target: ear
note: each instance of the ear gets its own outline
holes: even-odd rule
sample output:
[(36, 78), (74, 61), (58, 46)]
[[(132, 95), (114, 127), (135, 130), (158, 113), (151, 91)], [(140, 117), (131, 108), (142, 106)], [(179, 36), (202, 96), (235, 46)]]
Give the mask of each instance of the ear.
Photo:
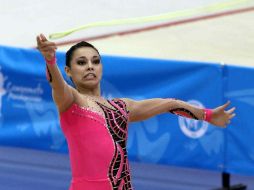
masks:
[(71, 76), (71, 71), (69, 70), (71, 70), (69, 66), (65, 66), (65, 71), (67, 75), (67, 76), (71, 77), (72, 75)]

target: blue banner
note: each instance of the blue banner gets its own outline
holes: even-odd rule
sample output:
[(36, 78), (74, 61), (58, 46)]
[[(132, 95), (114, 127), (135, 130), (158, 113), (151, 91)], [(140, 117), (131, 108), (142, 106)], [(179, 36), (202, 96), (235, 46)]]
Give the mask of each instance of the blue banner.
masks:
[[(0, 128), (0, 141), (1, 145), (18, 146), (46, 150), (53, 150), (63, 152), (67, 151), (65, 140), (59, 127), (58, 114), (51, 97), (51, 90), (50, 86), (45, 78), (45, 64), (41, 55), (35, 50), (30, 50), (0, 47), (0, 86), (1, 102), (0, 109), (1, 107)], [(62, 61), (60, 56), (58, 60)]]
[[(57, 110), (52, 100), (50, 87), (45, 76), (45, 63), (39, 52), (33, 49), (22, 49), (7, 47), (0, 47), (0, 145), (17, 146), (59, 152), (68, 152), (66, 142), (60, 127)], [(151, 98), (177, 98), (200, 107), (213, 108), (224, 103), (228, 98), (232, 99), (231, 92), (239, 88), (234, 84), (238, 78), (231, 80), (231, 73), (239, 72), (227, 67), (227, 77), (221, 64), (213, 64), (194, 62), (137, 58), (106, 56), (102, 56), (103, 72), (103, 78), (101, 82), (102, 94), (105, 98), (124, 97), (140, 100)], [(239, 154), (233, 151), (241, 139), (239, 128), (233, 126), (226, 130), (212, 126), (206, 122), (192, 120), (167, 113), (157, 116), (141, 122), (131, 123), (129, 128), (128, 147), (129, 159), (137, 161), (200, 168), (221, 171), (237, 171), (241, 169), (237, 165), (238, 160), (230, 160), (231, 154)], [(66, 80), (70, 82), (64, 72), (65, 60), (64, 53), (60, 51), (57, 55), (58, 64)], [(250, 164), (251, 159), (246, 159), (246, 165)], [(226, 151), (230, 151), (228, 155), (225, 159)], [(243, 106), (236, 102), (236, 106)], [(232, 120), (236, 122), (242, 120)], [(236, 143), (235, 138), (239, 138)], [(253, 108), (250, 106), (247, 110)]]
[(224, 90), (226, 99), (230, 99), (233, 105), (237, 108), (236, 112), (236, 116), (233, 120), (229, 128), (227, 128), (226, 145), (226, 155), (225, 159), (227, 171), (231, 173), (237, 173), (253, 175), (254, 173), (254, 148), (253, 144), (254, 130), (254, 125), (251, 119), (254, 115), (254, 68), (231, 66), (225, 66), (224, 70), (225, 88)]
[[(102, 88), (106, 96), (111, 93), (119, 97), (128, 97), (137, 100), (160, 97), (165, 98), (177, 98), (188, 102), (200, 107), (208, 107), (212, 108), (222, 104), (222, 97), (223, 95), (221, 66), (217, 64), (208, 64), (192, 62), (144, 59), (116, 57), (104, 57), (103, 63), (105, 67), (104, 81), (110, 86), (104, 85)], [(217, 170), (223, 170), (224, 137), (223, 130), (211, 126), (205, 122), (193, 120), (169, 114), (164, 114), (147, 120), (142, 122), (132, 123), (130, 126), (128, 144), (129, 156), (132, 160), (144, 162), (167, 164), (182, 166), (195, 167)]]

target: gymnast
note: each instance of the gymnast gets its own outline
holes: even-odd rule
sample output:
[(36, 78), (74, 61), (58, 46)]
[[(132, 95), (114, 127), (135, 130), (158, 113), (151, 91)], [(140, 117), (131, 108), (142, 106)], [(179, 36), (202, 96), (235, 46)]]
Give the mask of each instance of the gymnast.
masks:
[(70, 159), (72, 175), (70, 190), (133, 190), (126, 147), (128, 132), (128, 123), (144, 120), (162, 113), (170, 113), (197, 120), (203, 120), (212, 124), (212, 125), (224, 128), (229, 124), (231, 119), (235, 116), (235, 107), (225, 110), (230, 105), (229, 101), (223, 105), (217, 107), (213, 109), (201, 109), (181, 100), (170, 98), (163, 99), (161, 98), (148, 99), (140, 101), (136, 101), (128, 98), (122, 98), (106, 99), (101, 96), (100, 82), (102, 77), (103, 64), (101, 62), (101, 57), (97, 49), (92, 45), (83, 41), (78, 43), (70, 48), (66, 53), (66, 62), (65, 71), (74, 84), (74, 88), (66, 83), (56, 63), (56, 51), (57, 47), (55, 43), (50, 41), (42, 34), (37, 36), (37, 48), (45, 59), (47, 79), (52, 87), (52, 96), (59, 112), (61, 127), (67, 141)]

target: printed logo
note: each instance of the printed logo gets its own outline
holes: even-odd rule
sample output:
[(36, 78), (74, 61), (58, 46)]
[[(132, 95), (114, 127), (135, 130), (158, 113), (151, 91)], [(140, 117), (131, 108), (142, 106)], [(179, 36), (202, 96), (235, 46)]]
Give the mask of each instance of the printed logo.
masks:
[[(208, 123), (206, 122), (196, 120), (187, 118), (185, 117), (179, 116), (178, 123), (179, 121), (180, 128), (184, 134), (188, 137), (195, 139), (202, 137), (206, 132), (208, 128)], [(196, 100), (189, 100), (188, 103), (197, 107), (204, 108), (203, 104), (200, 102)]]

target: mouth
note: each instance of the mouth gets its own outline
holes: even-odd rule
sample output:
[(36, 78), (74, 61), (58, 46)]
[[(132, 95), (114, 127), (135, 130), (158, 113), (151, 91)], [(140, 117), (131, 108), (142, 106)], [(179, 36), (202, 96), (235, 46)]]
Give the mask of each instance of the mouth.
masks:
[(84, 78), (87, 79), (92, 79), (96, 78), (96, 75), (93, 73), (89, 73), (85, 75)]

